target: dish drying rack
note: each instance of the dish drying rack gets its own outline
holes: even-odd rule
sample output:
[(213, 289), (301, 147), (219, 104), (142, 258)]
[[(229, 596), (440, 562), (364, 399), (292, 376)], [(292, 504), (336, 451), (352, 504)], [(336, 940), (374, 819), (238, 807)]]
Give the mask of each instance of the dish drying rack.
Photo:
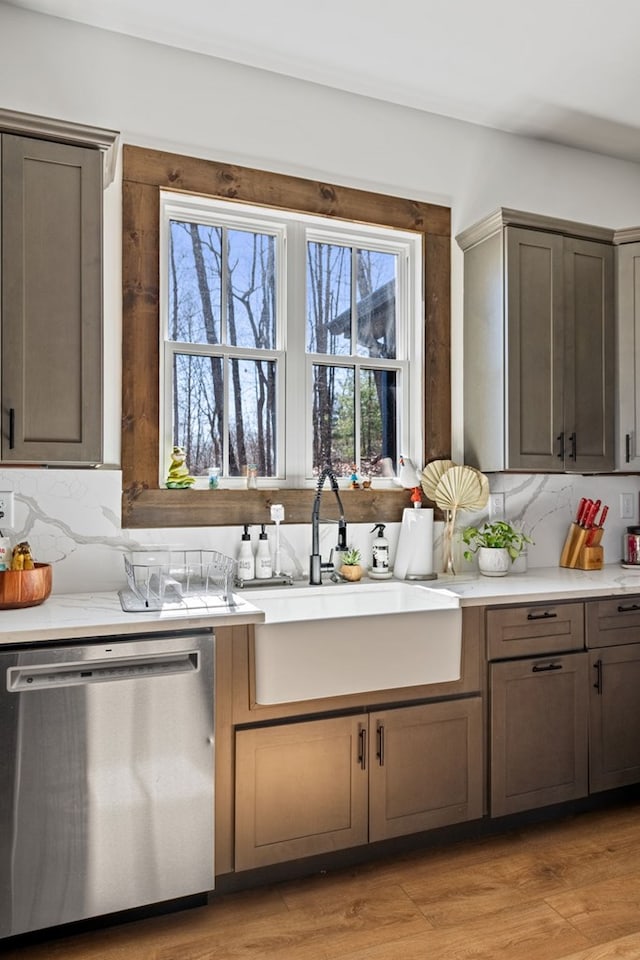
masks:
[(205, 608), (234, 607), (238, 605), (232, 591), (236, 560), (216, 551), (205, 549), (168, 549), (152, 551), (147, 550), (133, 551), (123, 557), (128, 587), (119, 591), (121, 606), (125, 612), (145, 612), (163, 610), (188, 610)]

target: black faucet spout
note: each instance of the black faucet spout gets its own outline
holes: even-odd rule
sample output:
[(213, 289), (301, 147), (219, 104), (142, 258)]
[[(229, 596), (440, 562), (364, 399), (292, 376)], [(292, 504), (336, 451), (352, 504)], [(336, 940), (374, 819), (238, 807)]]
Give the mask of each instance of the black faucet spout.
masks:
[(337, 479), (331, 467), (327, 465), (320, 474), (318, 481), (312, 509), (312, 544), (310, 560), (310, 572), (309, 581), (310, 585), (320, 585), (322, 581), (322, 570), (332, 568), (332, 563), (322, 564), (319, 543), (320, 505), (322, 491), (326, 480), (328, 479), (338, 504), (339, 510), (337, 550), (342, 551), (347, 549), (347, 528), (343, 505), (340, 497)]

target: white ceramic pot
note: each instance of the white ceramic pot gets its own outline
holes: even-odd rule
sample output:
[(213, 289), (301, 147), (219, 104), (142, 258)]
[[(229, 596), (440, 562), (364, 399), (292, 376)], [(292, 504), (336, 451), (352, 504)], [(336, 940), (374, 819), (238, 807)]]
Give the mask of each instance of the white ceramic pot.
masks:
[(511, 560), (507, 548), (500, 548), (480, 547), (478, 550), (478, 560), (479, 572), (485, 576), (503, 576), (507, 574), (511, 565)]

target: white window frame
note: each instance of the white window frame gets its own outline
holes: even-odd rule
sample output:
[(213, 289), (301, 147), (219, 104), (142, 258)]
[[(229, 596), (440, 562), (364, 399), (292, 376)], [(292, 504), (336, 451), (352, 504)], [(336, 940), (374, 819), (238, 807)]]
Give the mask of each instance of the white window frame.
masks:
[[(423, 370), (424, 366), (424, 317), (421, 234), (360, 223), (339, 222), (318, 216), (252, 206), (248, 204), (160, 191), (160, 485), (164, 483), (172, 442), (173, 355), (177, 353), (271, 360), (276, 361), (278, 418), (276, 434), (277, 477), (258, 478), (258, 487), (315, 487), (316, 479), (312, 474), (312, 435), (311, 412), (313, 364), (320, 363), (354, 369), (357, 396), (360, 369), (396, 370), (399, 402), (397, 406), (399, 453), (421, 464), (424, 408)], [(169, 269), (169, 223), (173, 220), (259, 231), (276, 237), (276, 349), (268, 350), (221, 345), (182, 343), (168, 340)], [(356, 355), (306, 354), (306, 242), (320, 242), (397, 254), (398, 268), (396, 282), (396, 359), (379, 359)], [(230, 489), (245, 487), (245, 478), (224, 478), (221, 485)], [(228, 412), (228, 387), (226, 373), (224, 424), (226, 431)], [(376, 487), (392, 486), (394, 481), (376, 477)], [(351, 344), (355, 344), (356, 315), (352, 310), (353, 335)], [(197, 477), (196, 486), (206, 486), (207, 477)], [(304, 437), (304, 450), (301, 455), (299, 437)], [(338, 478), (342, 485), (348, 485), (350, 478)], [(359, 449), (359, 438), (356, 434), (356, 453)]]

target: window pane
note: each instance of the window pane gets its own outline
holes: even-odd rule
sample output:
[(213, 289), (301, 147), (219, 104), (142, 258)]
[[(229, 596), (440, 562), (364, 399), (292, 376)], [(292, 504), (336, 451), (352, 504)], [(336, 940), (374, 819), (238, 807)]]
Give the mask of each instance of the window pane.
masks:
[(232, 359), (230, 363), (229, 404), (229, 476), (241, 476), (246, 474), (247, 464), (256, 464), (258, 477), (276, 476), (276, 364), (272, 361), (259, 361)]
[(358, 336), (357, 355), (380, 358), (396, 358), (396, 285), (397, 255), (359, 249), (357, 253), (357, 326)]
[(229, 292), (227, 305), (228, 327), (228, 343), (244, 347), (270, 349), (275, 348), (275, 305), (276, 301), (275, 238), (269, 235), (229, 229), (227, 233)]
[(336, 355), (350, 355), (351, 348), (351, 248), (324, 243), (308, 242), (307, 247), (307, 282), (306, 293), (307, 331), (307, 352)]
[(378, 475), (382, 473), (381, 462), (382, 458), (391, 458), (395, 471), (397, 456), (397, 384), (395, 371), (360, 370), (360, 467), (363, 474)]
[(313, 472), (318, 473), (327, 463), (331, 463), (337, 475), (351, 475), (355, 458), (354, 369), (321, 365), (313, 365)]
[(223, 398), (223, 371), (221, 358), (201, 357), (179, 354), (174, 357), (173, 444), (185, 448), (187, 465), (192, 475), (204, 475), (210, 465), (221, 465), (223, 461), (223, 424), (222, 420)]
[(170, 340), (192, 343), (206, 343), (215, 344), (220, 342), (221, 290), (221, 250), (222, 236), (221, 229), (200, 224), (170, 221), (170, 238), (168, 289), (169, 299), (168, 336)]

